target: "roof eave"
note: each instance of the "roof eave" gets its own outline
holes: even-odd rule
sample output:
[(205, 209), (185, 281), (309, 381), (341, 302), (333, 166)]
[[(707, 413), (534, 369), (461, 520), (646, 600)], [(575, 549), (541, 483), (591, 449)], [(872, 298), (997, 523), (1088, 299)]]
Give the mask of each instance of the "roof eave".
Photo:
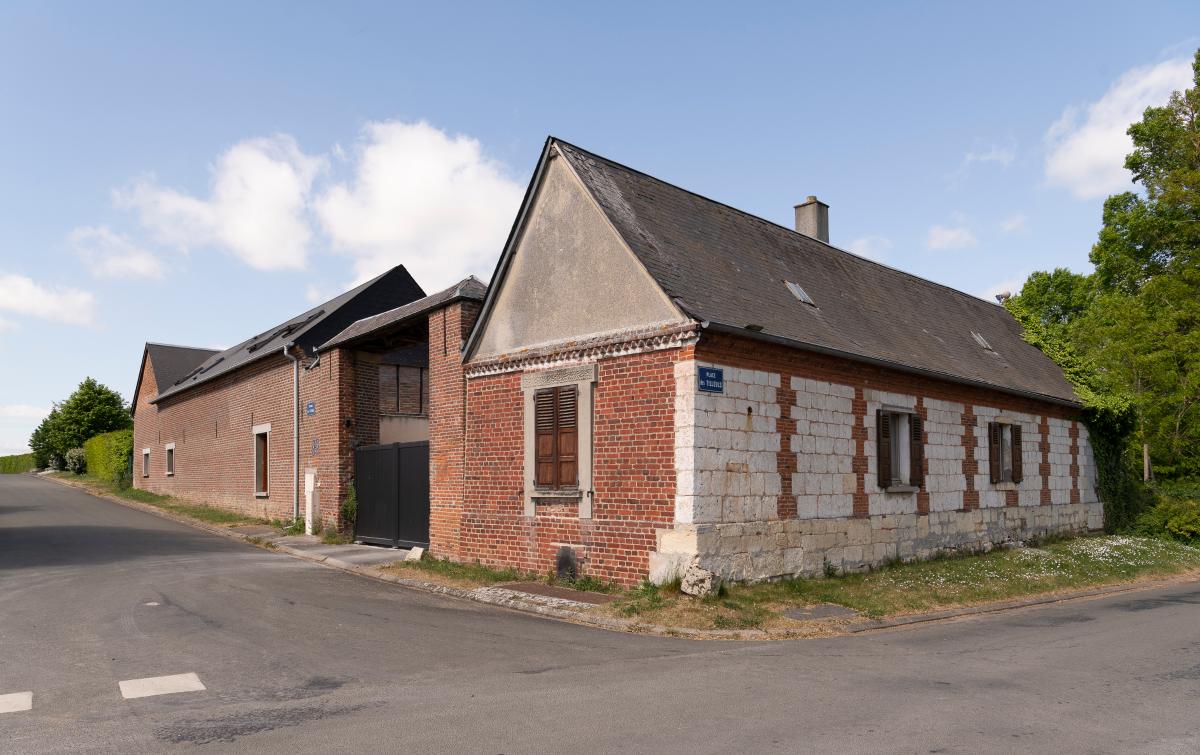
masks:
[(1055, 396), (1017, 389), (929, 369), (921, 368), (889, 360), (881, 359), (821, 346), (766, 333), (748, 330), (742, 327), (715, 322), (709, 322), (705, 329), (713, 331), (791, 347), (846, 359), (852, 361), (884, 367), (898, 371), (962, 385), (997, 391), (1007, 394), (1054, 404), (1075, 409), (1082, 409), (1082, 403)]
[[(457, 302), (466, 300), (481, 301), (479, 297), (468, 295), (460, 290), (449, 298), (416, 311), (401, 319), (389, 323), (373, 331), (369, 331), (341, 341), (336, 336), (320, 346), (315, 350), (319, 354), (334, 348), (345, 348), (368, 339), (382, 329), (399, 326), (410, 322), (422, 316), (426, 316), (433, 311), (446, 307)], [(353, 327), (354, 323), (346, 328)], [(380, 315), (372, 315), (376, 317)]]

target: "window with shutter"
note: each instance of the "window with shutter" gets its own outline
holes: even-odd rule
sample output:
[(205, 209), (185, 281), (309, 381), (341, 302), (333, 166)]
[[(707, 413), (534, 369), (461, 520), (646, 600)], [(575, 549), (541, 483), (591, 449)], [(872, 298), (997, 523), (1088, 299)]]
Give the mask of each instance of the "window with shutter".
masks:
[(1012, 448), (1011, 480), (1017, 483), (1021, 482), (1023, 478), (1023, 470), (1022, 447), (1021, 433), (1022, 429), (1020, 425), (1013, 425), (1011, 430)]
[(910, 467), (908, 483), (919, 488), (923, 483), (923, 425), (921, 417), (913, 413), (909, 418), (910, 435), (909, 439), (910, 447)]
[(578, 391), (575, 385), (537, 390), (534, 397), (535, 425), (535, 449), (536, 457), (535, 484), (539, 487), (558, 489), (575, 487), (578, 483)]
[(892, 485), (892, 473), (891, 460), (892, 456), (891, 429), (891, 414), (881, 409), (877, 413), (877, 477), (879, 486), (885, 488)]
[(989, 448), (989, 470), (992, 483), (1020, 482), (1023, 478), (1022, 439), (1022, 429), (1019, 425), (1000, 422), (991, 422), (988, 426)]

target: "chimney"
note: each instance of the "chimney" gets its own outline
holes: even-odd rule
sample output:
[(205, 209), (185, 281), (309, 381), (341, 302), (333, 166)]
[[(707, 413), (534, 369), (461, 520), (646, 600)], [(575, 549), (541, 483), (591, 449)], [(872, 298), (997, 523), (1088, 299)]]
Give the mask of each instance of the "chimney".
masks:
[(795, 227), (797, 232), (829, 244), (829, 206), (810, 194), (804, 203), (795, 206)]

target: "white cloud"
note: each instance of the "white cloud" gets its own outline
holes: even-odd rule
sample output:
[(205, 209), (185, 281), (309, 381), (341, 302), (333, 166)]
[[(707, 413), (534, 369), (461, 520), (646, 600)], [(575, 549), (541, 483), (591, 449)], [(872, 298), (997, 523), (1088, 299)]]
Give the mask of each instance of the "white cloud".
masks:
[(891, 240), (883, 236), (875, 235), (869, 235), (854, 240), (847, 245), (847, 250), (863, 257), (877, 261), (882, 261), (886, 256), (887, 251), (893, 246)]
[(75, 228), (68, 238), (77, 254), (97, 277), (123, 278), (135, 277), (162, 278), (165, 272), (165, 267), (160, 259), (150, 252), (137, 246), (126, 237), (104, 226)]
[(502, 247), (523, 193), (523, 186), (506, 177), (501, 165), (485, 155), (479, 141), (463, 135), (452, 136), (424, 122), (408, 123), (391, 121), (368, 123), (353, 151), (353, 181), (332, 185), (314, 201), (315, 210), (336, 251), (351, 257), (359, 281), (401, 262), (429, 292), (449, 285), (468, 274), (489, 275)]
[(1126, 155), (1132, 151), (1132, 143), (1126, 132), (1131, 123), (1139, 121), (1146, 107), (1166, 105), (1171, 93), (1189, 86), (1193, 77), (1189, 58), (1177, 58), (1154, 65), (1136, 68), (1120, 76), (1100, 99), (1087, 105), (1068, 107), (1045, 135), (1048, 152), (1045, 163), (1045, 176), (1049, 184), (1065, 188), (1081, 199), (1092, 199), (1131, 188), (1131, 174), (1123, 168)]
[(991, 302), (995, 303), (997, 295), (1006, 293), (1014, 295), (1019, 293), (1028, 275), (1023, 275), (1019, 277), (1006, 279), (996, 283), (981, 291), (977, 295), (981, 298)]
[(129, 188), (114, 193), (115, 204), (138, 211), (142, 224), (160, 240), (186, 250), (198, 246), (221, 246), (250, 266), (259, 270), (304, 269), (312, 233), (307, 216), (307, 202), (314, 179), (326, 165), (326, 159), (303, 154), (292, 136), (278, 135), (242, 141), (223, 153), (212, 168), (211, 196), (204, 200), (170, 188), (159, 186), (152, 177), (136, 181)]
[(16, 324), (9, 320), (3, 319), (5, 318), (0, 318), (0, 333), (13, 331), (17, 328)]
[(986, 148), (978, 151), (969, 151), (963, 158), (964, 168), (974, 163), (996, 163), (1006, 168), (1016, 159), (1016, 149), (1015, 144), (1003, 146), (993, 144)]
[(949, 250), (966, 248), (976, 244), (977, 240), (970, 230), (965, 227), (950, 227), (935, 225), (929, 229), (926, 242), (928, 248), (935, 250)]
[(28, 452), (27, 441), (28, 437), (40, 422), (49, 412), (51, 408), (22, 404), (0, 404), (0, 455), (23, 453)]
[(59, 322), (84, 325), (92, 322), (94, 317), (94, 297), (90, 292), (64, 287), (44, 287), (26, 276), (0, 273), (0, 309)]
[(1021, 233), (1026, 231), (1028, 226), (1028, 217), (1022, 213), (1015, 213), (999, 221), (999, 226), (1002, 231), (1006, 233)]
[(34, 419), (39, 421), (49, 413), (50, 409), (47, 407), (36, 406), (27, 404), (0, 404), (0, 418)]

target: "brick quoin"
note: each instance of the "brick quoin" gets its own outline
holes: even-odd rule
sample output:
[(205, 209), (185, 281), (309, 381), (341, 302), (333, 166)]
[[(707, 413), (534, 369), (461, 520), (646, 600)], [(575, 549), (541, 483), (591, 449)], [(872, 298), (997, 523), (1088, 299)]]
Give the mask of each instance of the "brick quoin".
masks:
[(852, 469), (856, 477), (856, 484), (853, 500), (852, 515), (857, 518), (867, 518), (869, 514), (869, 499), (865, 485), (865, 479), (869, 466), (866, 448), (868, 440), (868, 434), (866, 425), (867, 403), (863, 386), (855, 386), (855, 394), (852, 403), (852, 411), (854, 418), (854, 426), (851, 431), (855, 451), (852, 463)]
[[(928, 411), (924, 404), (924, 396), (918, 395), (916, 403), (916, 411), (922, 422), (922, 436), (921, 441), (923, 446), (927, 443), (928, 437), (926, 428), (928, 421)], [(917, 514), (926, 515), (930, 512), (930, 497), (927, 486), (923, 484), (917, 494)], [(927, 455), (922, 454), (922, 480), (928, 479), (929, 471), (929, 460)]]
[(797, 458), (791, 447), (792, 438), (796, 431), (796, 422), (791, 412), (796, 402), (796, 391), (791, 388), (791, 375), (781, 375), (781, 386), (776, 390), (777, 402), (781, 408), (780, 415), (776, 422), (776, 430), (780, 436), (780, 450), (777, 456), (777, 470), (780, 476), (780, 494), (777, 501), (778, 518), (783, 519), (795, 518), (797, 514), (796, 499), (792, 489), (793, 476), (797, 471)]
[(1041, 461), (1039, 465), (1039, 472), (1041, 476), (1040, 505), (1052, 505), (1052, 497), (1049, 482), (1051, 471), (1051, 466), (1049, 459), (1050, 444), (1049, 439), (1049, 416), (1042, 415), (1039, 427), (1039, 450), (1041, 454)]
[(648, 554), (656, 548), (656, 531), (671, 526), (674, 518), (675, 473), (674, 456), (675, 363), (692, 358), (691, 346), (599, 360), (593, 403), (593, 486), (592, 519), (579, 520), (577, 503), (539, 502), (532, 517), (524, 516), (523, 461), (524, 452), (521, 371), (469, 378), (467, 387), (466, 490), (461, 526), (461, 552), (488, 565), (545, 573), (553, 569), (558, 549), (564, 545), (575, 548), (586, 574), (625, 584), (635, 584), (648, 574)]
[(965, 477), (965, 489), (963, 495), (962, 511), (972, 511), (979, 509), (979, 492), (975, 487), (976, 476), (979, 472), (979, 463), (976, 457), (976, 441), (975, 430), (977, 422), (977, 418), (970, 403), (965, 403), (962, 418), (962, 424), (964, 428), (962, 439), (964, 450), (964, 459), (962, 465), (962, 471)]

